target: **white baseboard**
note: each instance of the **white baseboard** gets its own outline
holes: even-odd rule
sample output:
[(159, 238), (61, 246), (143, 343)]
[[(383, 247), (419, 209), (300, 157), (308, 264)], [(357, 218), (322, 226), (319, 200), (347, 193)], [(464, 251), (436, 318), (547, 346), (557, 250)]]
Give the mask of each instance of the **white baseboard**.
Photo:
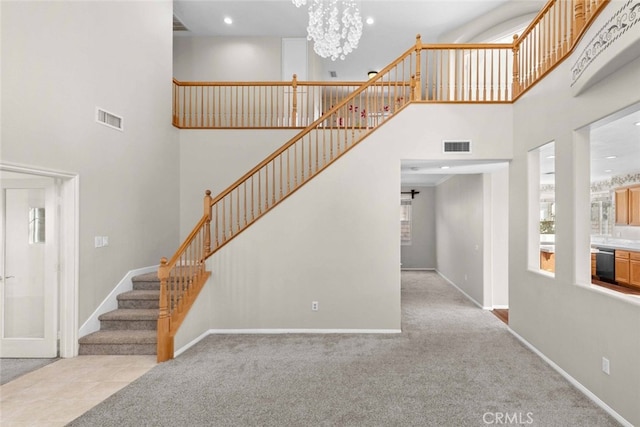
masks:
[(428, 268), (424, 267), (426, 268), (401, 268), (401, 271), (434, 271), (437, 269), (433, 268)]
[(510, 307), (507, 305), (495, 305), (490, 309), (507, 309)]
[(183, 346), (179, 349), (174, 351), (174, 357), (178, 356), (190, 348), (209, 335), (241, 335), (258, 334), (262, 335), (275, 334), (399, 334), (403, 331), (399, 329), (210, 329)]
[(528, 348), (532, 351), (567, 380), (580, 391), (614, 418), (625, 427), (632, 427), (634, 426), (593, 393), (560, 367), (547, 357), (534, 346), (510, 328), (508, 328), (509, 332), (525, 345)]
[(453, 282), (440, 272), (441, 271), (436, 270), (437, 273), (446, 281), (460, 292), (468, 299), (473, 303), (480, 308), (484, 310), (491, 310), (494, 308), (490, 307), (486, 307), (482, 305), (460, 288)]
[(121, 293), (129, 291), (133, 289), (132, 278), (138, 275), (157, 271), (158, 267), (157, 265), (132, 270), (127, 273), (80, 328), (78, 334), (79, 338), (100, 330), (100, 325), (99, 316), (107, 312), (117, 309), (117, 296)]

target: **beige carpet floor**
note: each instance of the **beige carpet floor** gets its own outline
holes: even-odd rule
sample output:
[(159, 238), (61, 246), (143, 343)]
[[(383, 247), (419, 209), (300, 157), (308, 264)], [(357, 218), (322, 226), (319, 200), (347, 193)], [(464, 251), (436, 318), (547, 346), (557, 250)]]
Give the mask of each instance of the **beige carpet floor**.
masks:
[(576, 389), (511, 335), (504, 324), (491, 313), (477, 308), (436, 274), (428, 272), (403, 272), (402, 277), (403, 333), (391, 335), (257, 335), (209, 336), (175, 360), (159, 365), (140, 378), (73, 422), (69, 426), (482, 426), (507, 419), (531, 426), (615, 426), (617, 422)]

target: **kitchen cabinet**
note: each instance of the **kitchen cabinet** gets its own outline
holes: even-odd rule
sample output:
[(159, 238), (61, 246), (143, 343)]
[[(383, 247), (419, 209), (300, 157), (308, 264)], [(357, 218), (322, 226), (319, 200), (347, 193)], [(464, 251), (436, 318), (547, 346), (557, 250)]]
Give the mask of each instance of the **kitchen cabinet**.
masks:
[(640, 226), (640, 186), (630, 187), (629, 190), (628, 205), (629, 225)]
[(634, 287), (640, 289), (640, 252), (630, 252), (629, 269), (629, 284)]
[(615, 250), (615, 281), (622, 284), (630, 284), (630, 251)]
[(551, 272), (555, 272), (555, 254), (552, 252), (540, 251), (540, 269), (546, 271)]
[(615, 225), (628, 225), (629, 221), (629, 188), (620, 188), (615, 190)]
[(615, 189), (615, 225), (627, 225), (640, 226), (640, 185), (629, 187)]

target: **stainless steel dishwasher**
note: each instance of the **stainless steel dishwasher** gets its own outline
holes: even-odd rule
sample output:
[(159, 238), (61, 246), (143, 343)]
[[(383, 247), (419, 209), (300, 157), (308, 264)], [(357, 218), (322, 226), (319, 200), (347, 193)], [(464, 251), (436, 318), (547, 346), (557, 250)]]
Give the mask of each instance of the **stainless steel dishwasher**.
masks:
[(615, 282), (615, 249), (597, 247), (598, 251), (596, 254), (596, 274), (601, 280), (609, 282)]

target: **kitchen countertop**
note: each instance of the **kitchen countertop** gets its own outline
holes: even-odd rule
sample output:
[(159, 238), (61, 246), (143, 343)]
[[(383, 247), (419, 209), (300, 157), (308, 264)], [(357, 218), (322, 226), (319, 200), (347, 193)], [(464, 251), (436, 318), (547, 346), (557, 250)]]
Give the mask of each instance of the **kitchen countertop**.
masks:
[(634, 240), (621, 239), (611, 238), (599, 238), (595, 239), (591, 239), (591, 247), (600, 247), (610, 249), (615, 249), (636, 251), (640, 251), (640, 241)]

